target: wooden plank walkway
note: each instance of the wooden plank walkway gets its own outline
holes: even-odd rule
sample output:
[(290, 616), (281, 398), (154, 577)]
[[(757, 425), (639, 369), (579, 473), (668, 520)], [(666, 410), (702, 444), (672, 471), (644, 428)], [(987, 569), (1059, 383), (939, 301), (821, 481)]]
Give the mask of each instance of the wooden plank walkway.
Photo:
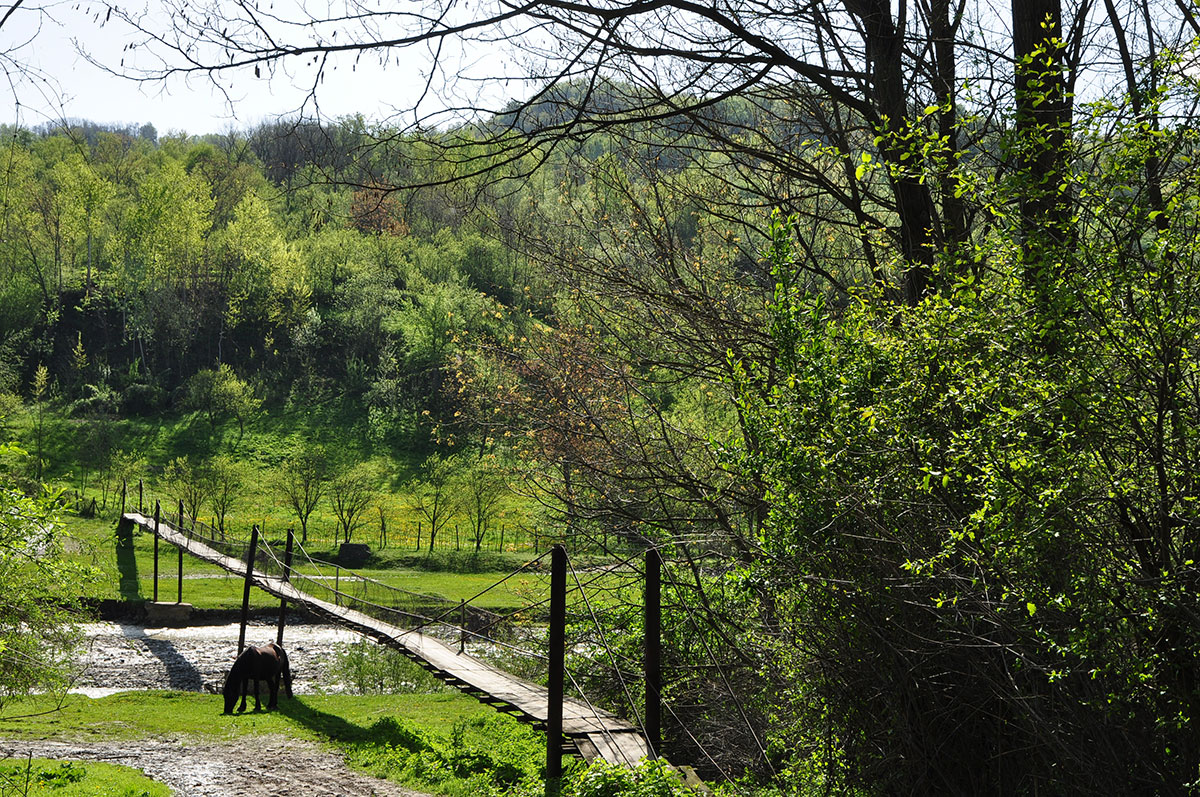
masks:
[[(548, 714), (548, 694), (546, 688), (518, 678), (485, 662), (464, 654), (433, 636), (400, 628), (358, 611), (315, 598), (280, 578), (254, 570), (252, 582), (265, 591), (290, 603), (303, 605), (315, 614), (397, 649), (416, 661), (445, 682), (503, 712), (509, 713), (544, 730)], [(563, 732), (577, 753), (589, 761), (600, 758), (615, 764), (632, 765), (652, 754), (639, 729), (623, 719), (578, 700), (567, 698), (563, 706)], [(165, 521), (161, 521), (158, 532), (161, 539), (237, 575), (245, 576), (245, 564), (179, 532)], [(121, 522), (135, 524), (154, 534), (154, 520), (139, 513), (125, 513)]]

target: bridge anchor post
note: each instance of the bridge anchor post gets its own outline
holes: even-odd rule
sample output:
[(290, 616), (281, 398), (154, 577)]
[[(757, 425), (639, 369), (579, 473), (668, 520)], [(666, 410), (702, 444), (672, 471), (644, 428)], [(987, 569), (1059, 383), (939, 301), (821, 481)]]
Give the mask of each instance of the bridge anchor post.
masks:
[(645, 572), (644, 615), (645, 701), (644, 732), (653, 757), (658, 758), (661, 741), (661, 572), (662, 560), (658, 548), (652, 547), (646, 551)]
[[(294, 528), (289, 528), (287, 532), (283, 578), (284, 583), (290, 583), (290, 578), (293, 554), (294, 538)], [(284, 633), (287, 601), (286, 598), (281, 598), (276, 643), (282, 647)]]
[(159, 502), (156, 501), (154, 517), (154, 538), (153, 557), (154, 561), (153, 570), (153, 602), (157, 603), (159, 596), (158, 592), (159, 580), (159, 559), (160, 507)]
[(243, 596), (239, 637), (238, 652), (239, 657), (245, 646), (245, 636), (248, 619), (249, 601), (253, 577), (253, 571), (259, 532), (258, 526), (254, 524), (248, 551)]
[(547, 761), (546, 766), (547, 794), (558, 794), (562, 773), (563, 705), (564, 696), (567, 554), (564, 545), (558, 544), (552, 548), (549, 644), (548, 711), (547, 716)]

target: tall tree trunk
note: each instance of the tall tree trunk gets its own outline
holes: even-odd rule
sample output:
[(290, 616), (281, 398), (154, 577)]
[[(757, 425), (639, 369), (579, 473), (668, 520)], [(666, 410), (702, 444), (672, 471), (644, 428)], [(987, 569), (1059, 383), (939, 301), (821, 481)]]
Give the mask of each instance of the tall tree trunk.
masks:
[(1061, 18), (1061, 0), (1012, 0), (1015, 100), (1016, 172), (1021, 181), (1019, 207), (1020, 235), (1025, 279), (1041, 312), (1049, 314), (1046, 320), (1052, 323), (1051, 302), (1053, 289), (1070, 236), (1071, 198), (1064, 185), (1067, 174), (1067, 133), (1071, 120), (1071, 107), (1066, 90)]
[(956, 192), (957, 187), (952, 173), (957, 165), (959, 133), (959, 121), (957, 113), (957, 74), (955, 54), (955, 44), (961, 19), (962, 3), (955, 9), (951, 0), (932, 0), (930, 24), (934, 58), (933, 87), (941, 107), (937, 115), (938, 135), (946, 144), (946, 164), (939, 176), (939, 187), (942, 210), (941, 237), (948, 259), (958, 263), (958, 250), (967, 237), (968, 227), (966, 202)]
[(908, 135), (909, 112), (905, 90), (903, 57), (904, 31), (896, 26), (888, 0), (869, 0), (861, 8), (877, 134), (881, 137), (880, 152), (883, 161), (895, 169), (890, 178), (900, 223), (901, 252), (908, 267), (903, 275), (901, 288), (904, 301), (911, 306), (917, 304), (930, 288), (935, 253), (933, 233), (935, 213), (930, 188), (919, 175), (911, 172), (911, 142)]

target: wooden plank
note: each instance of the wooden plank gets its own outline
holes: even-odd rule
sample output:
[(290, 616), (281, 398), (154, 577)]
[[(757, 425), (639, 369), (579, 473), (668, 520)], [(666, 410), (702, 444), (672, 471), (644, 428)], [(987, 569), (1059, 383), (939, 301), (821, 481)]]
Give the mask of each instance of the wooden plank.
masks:
[[(359, 611), (324, 601), (302, 591), (294, 583), (254, 570), (251, 577), (255, 585), (276, 597), (300, 605), (338, 624), (397, 648), (461, 690), (500, 710), (544, 727), (548, 713), (547, 688), (516, 677), (488, 663), (474, 658), (427, 634), (397, 627)], [(610, 763), (632, 765), (651, 754), (649, 748), (637, 728), (613, 714), (596, 708), (578, 700), (567, 698), (563, 703), (563, 733), (572, 739), (581, 755), (590, 760), (600, 756)], [(165, 523), (160, 523), (159, 534), (162, 539), (228, 571), (240, 575), (245, 573), (245, 564), (179, 532)], [(153, 520), (133, 511), (123, 517), (153, 532)]]

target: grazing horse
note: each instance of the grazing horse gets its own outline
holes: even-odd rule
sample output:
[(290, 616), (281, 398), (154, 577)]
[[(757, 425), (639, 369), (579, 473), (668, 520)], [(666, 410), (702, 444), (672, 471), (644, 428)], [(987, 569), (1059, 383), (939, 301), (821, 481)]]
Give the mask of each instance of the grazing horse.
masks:
[(279, 684), (282, 677), (288, 698), (292, 698), (292, 680), (287, 655), (280, 645), (271, 643), (262, 647), (247, 647), (236, 659), (226, 679), (223, 690), (225, 714), (232, 714), (240, 692), (241, 704), (238, 710), (244, 712), (247, 704), (247, 688), (250, 681), (254, 681), (255, 711), (261, 710), (258, 689), (259, 680), (265, 680), (270, 688), (270, 697), (268, 709), (276, 708)]

